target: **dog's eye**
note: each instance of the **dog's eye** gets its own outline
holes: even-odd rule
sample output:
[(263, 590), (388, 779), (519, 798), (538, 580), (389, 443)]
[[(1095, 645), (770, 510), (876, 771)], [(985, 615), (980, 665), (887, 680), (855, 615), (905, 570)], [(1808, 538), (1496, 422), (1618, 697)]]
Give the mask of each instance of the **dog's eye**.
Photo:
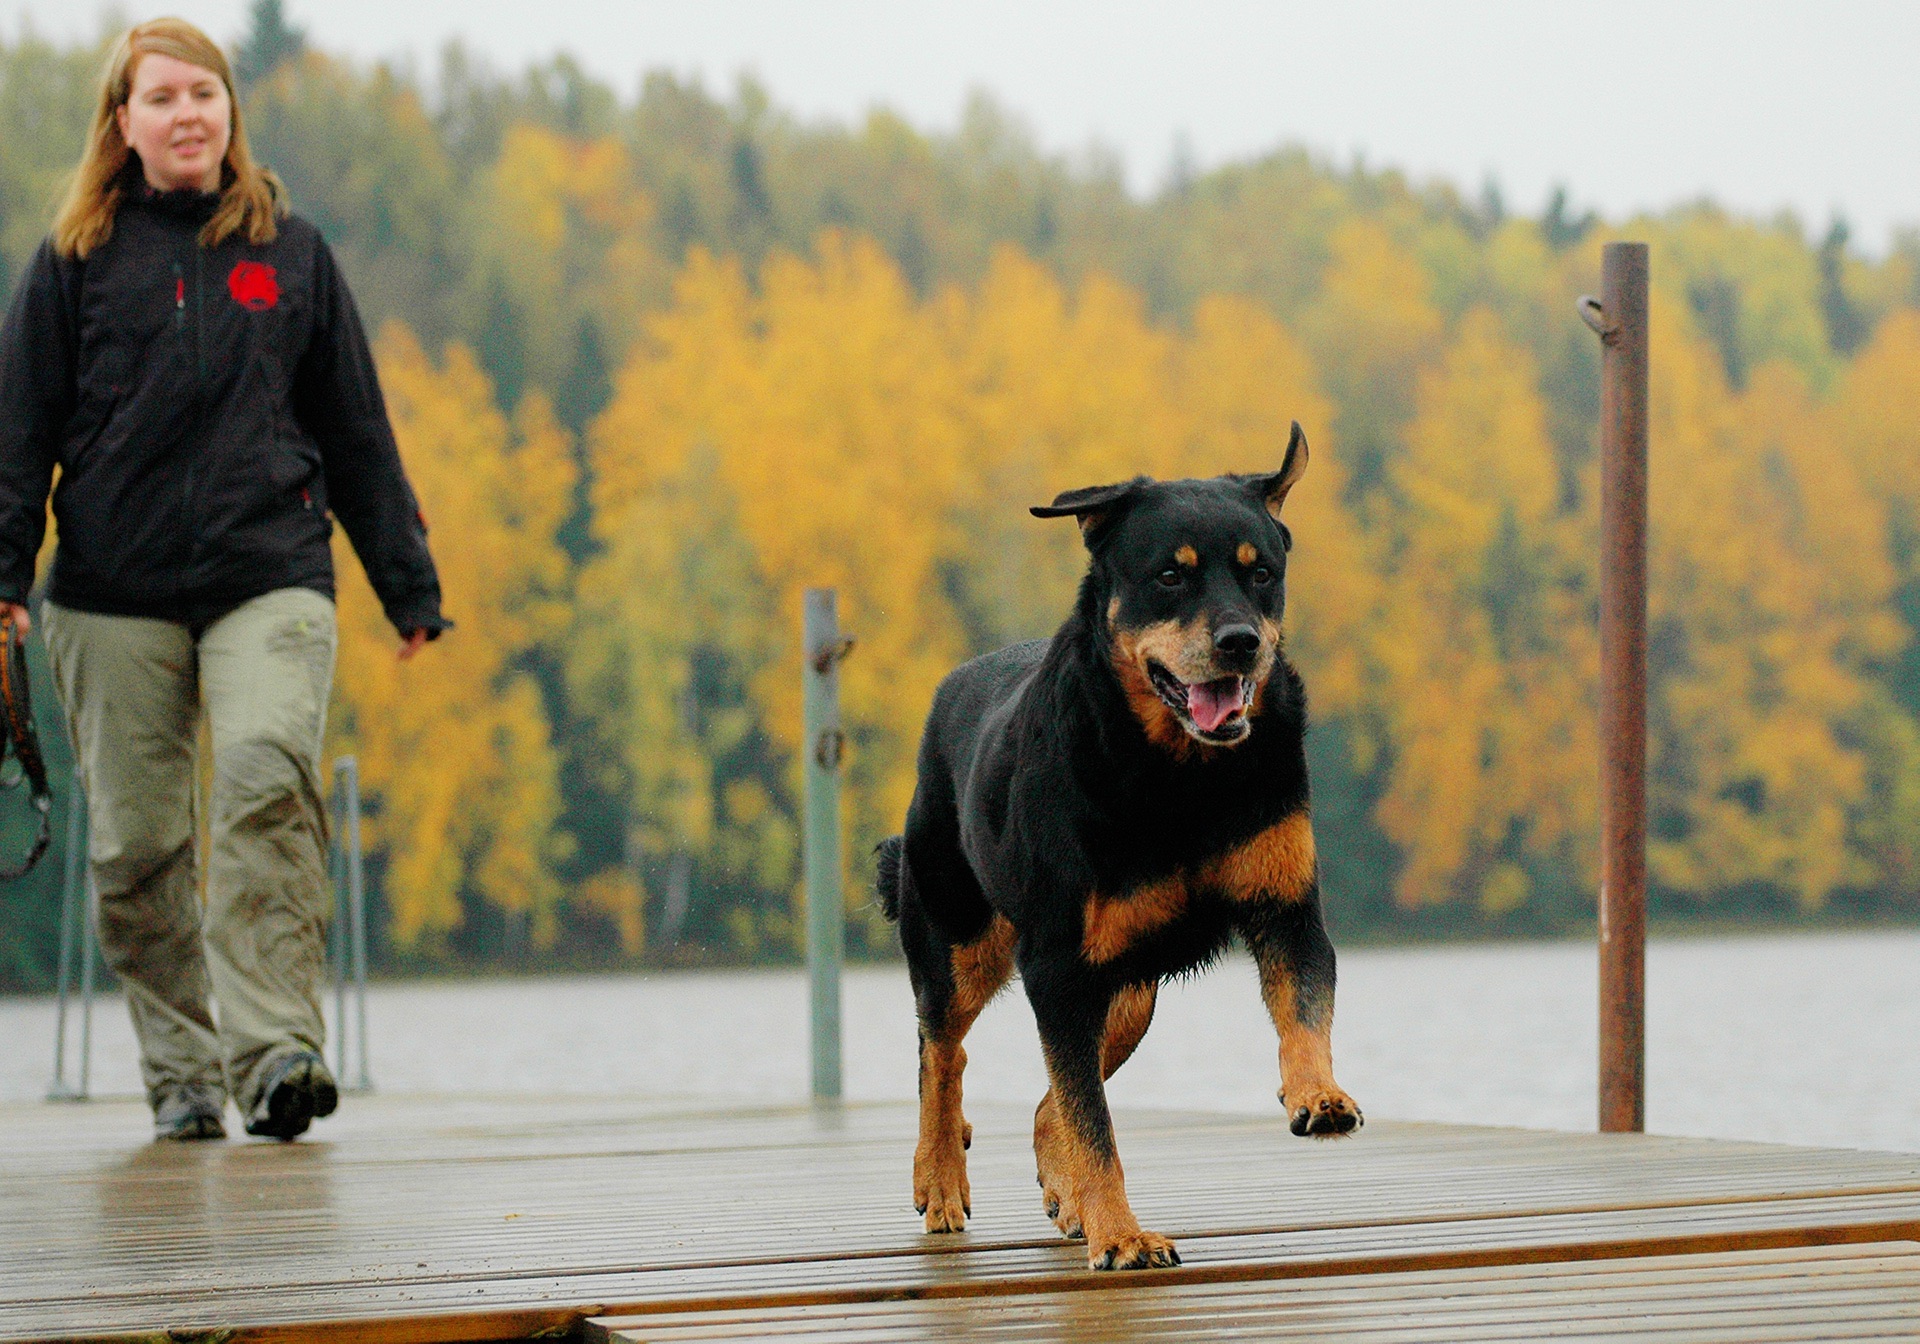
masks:
[(1253, 583), (1263, 586), (1272, 582), (1273, 578), (1272, 572), (1266, 565), (1261, 565), (1254, 568), (1251, 575)]
[(1156, 582), (1161, 586), (1167, 588), (1176, 588), (1182, 585), (1184, 581), (1184, 575), (1177, 568), (1169, 568), (1160, 572), (1156, 577)]

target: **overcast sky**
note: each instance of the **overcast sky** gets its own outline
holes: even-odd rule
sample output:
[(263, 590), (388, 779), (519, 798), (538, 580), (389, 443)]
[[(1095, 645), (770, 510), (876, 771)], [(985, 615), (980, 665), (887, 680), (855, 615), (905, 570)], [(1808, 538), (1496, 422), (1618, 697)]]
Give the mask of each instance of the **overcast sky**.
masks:
[[(1183, 136), (1202, 167), (1297, 141), (1344, 162), (1356, 153), (1419, 177), (1446, 177), (1472, 193), (1491, 175), (1513, 209), (1536, 213), (1555, 182), (1611, 217), (1708, 195), (1748, 214), (1791, 208), (1816, 232), (1839, 210), (1867, 250), (1882, 251), (1896, 226), (1920, 226), (1920, 4), (1912, 0), (1606, 0), (1429, 0), (1428, 4), (1379, 0), (1188, 0), (1181, 4), (1117, 0), (677, 0), (286, 0), (289, 14), (322, 49), (363, 59), (412, 56), (425, 64), (455, 35), (507, 69), (564, 50), (630, 95), (642, 70), (666, 66), (729, 93), (741, 71), (753, 71), (781, 106), (806, 118), (856, 119), (879, 103), (930, 129), (952, 127), (970, 90), (983, 87), (1028, 121), (1045, 147), (1072, 152), (1096, 142), (1119, 154), (1136, 191), (1160, 183)], [(91, 37), (102, 14), (83, 0), (0, 0), (0, 11), (48, 36)], [(228, 41), (245, 30), (248, 0), (174, 0), (166, 6)]]

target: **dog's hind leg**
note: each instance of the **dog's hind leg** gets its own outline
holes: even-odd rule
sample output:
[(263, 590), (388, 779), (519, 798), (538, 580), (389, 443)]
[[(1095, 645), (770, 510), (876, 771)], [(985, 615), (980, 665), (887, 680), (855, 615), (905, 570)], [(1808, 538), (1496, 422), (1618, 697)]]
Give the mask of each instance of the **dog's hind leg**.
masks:
[[(1077, 1204), (1067, 1192), (1066, 1178), (1068, 1157), (1063, 1126), (1052, 1089), (1048, 1090), (1035, 1112), (1034, 1141), (1038, 1180), (1041, 1187), (1045, 1212), (1067, 1237), (1078, 1239), (1084, 1234)], [(1109, 1080), (1130, 1057), (1150, 1026), (1157, 996), (1157, 983), (1126, 987), (1115, 996), (1108, 1010), (1101, 1059), (1102, 1081)]]
[(1085, 985), (1062, 984), (1057, 977), (1028, 977), (1027, 984), (1039, 1028), (1051, 1086), (1036, 1115), (1036, 1154), (1044, 1192), (1050, 1190), (1056, 1224), (1071, 1237), (1077, 1231), (1087, 1239), (1089, 1266), (1097, 1270), (1177, 1265), (1180, 1258), (1171, 1240), (1141, 1228), (1128, 1201), (1103, 1086), (1104, 1076), (1129, 1056), (1151, 1020), (1153, 989), (1128, 989), (1108, 1000), (1104, 1011)]
[(903, 943), (907, 943), (919, 1014), (919, 1139), (915, 1150), (913, 1188), (915, 1208), (924, 1214), (927, 1232), (963, 1231), (971, 1209), (965, 1151), (971, 1140), (971, 1129), (962, 1110), (962, 1077), (966, 1062), (963, 1039), (984, 1006), (1006, 983), (1012, 972), (1014, 937), (1011, 925), (996, 915), (978, 937), (967, 944), (948, 944), (909, 901), (902, 920)]

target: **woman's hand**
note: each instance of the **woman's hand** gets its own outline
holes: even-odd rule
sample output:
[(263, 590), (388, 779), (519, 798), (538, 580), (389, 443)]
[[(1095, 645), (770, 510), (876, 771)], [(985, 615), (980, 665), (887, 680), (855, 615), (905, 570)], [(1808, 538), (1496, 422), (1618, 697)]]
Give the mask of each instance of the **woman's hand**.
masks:
[(11, 616), (15, 627), (22, 637), (31, 632), (32, 622), (28, 609), (24, 605), (11, 603), (0, 603), (0, 610), (4, 610), (7, 614)]
[(397, 652), (398, 659), (403, 662), (413, 657), (429, 640), (429, 632), (423, 629), (416, 629), (407, 633), (403, 638), (403, 642)]

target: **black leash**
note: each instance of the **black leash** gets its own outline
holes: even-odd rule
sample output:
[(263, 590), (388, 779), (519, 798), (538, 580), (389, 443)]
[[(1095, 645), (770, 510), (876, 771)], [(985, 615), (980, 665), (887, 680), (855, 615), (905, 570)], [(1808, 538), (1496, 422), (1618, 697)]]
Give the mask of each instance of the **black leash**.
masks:
[(0, 638), (4, 638), (4, 654), (0, 656), (0, 730), (0, 764), (10, 748), (20, 763), (21, 773), (10, 780), (0, 779), (0, 788), (17, 788), (24, 782), (30, 786), (32, 807), (40, 814), (38, 835), (20, 866), (0, 866), (0, 880), (14, 880), (30, 872), (50, 846), (52, 793), (34, 725), (24, 642), (10, 610), (0, 611)]

